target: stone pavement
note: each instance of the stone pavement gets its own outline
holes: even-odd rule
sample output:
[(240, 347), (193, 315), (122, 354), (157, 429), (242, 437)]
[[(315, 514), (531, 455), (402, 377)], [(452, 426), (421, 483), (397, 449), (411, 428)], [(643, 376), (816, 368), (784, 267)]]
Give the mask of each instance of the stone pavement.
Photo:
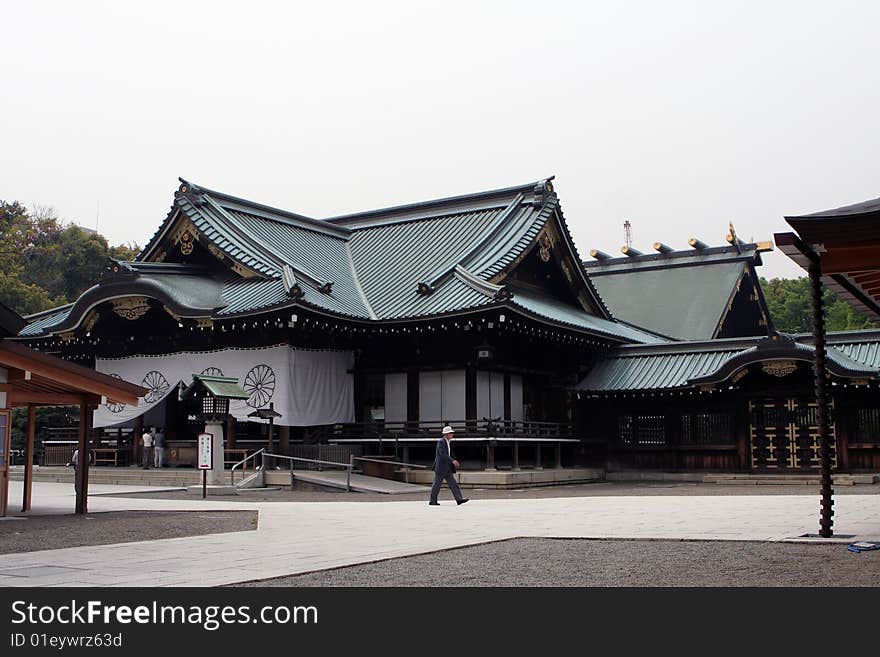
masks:
[[(472, 501), (460, 507), (447, 500), (438, 507), (428, 507), (427, 501), (347, 502), (258, 502), (236, 501), (168, 500), (90, 496), (89, 511), (259, 509), (259, 528), (255, 531), (0, 555), (0, 586), (213, 586), (343, 566), (517, 537), (558, 537), (770, 541), (803, 540), (800, 536), (818, 531), (818, 495), (570, 497), (566, 498), (479, 500), (479, 491), (469, 491)], [(880, 496), (851, 494), (835, 497), (835, 532), (854, 535), (836, 541), (880, 540)], [(33, 513), (69, 513), (73, 506), (71, 485), (36, 482)], [(12, 487), (10, 508), (15, 508), (20, 487)], [(96, 486), (93, 493), (106, 493), (122, 487)]]

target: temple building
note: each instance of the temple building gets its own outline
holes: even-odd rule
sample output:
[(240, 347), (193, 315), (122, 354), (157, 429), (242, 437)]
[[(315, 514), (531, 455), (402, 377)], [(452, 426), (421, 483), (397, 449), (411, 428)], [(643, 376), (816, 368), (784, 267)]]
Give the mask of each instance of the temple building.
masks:
[[(658, 242), (652, 255), (628, 249), (617, 259), (595, 250), (592, 261), (583, 262), (571, 238), (551, 177), (521, 186), (317, 220), (181, 181), (166, 218), (134, 262), (109, 261), (101, 279), (71, 304), (29, 317), (18, 338), (31, 347), (141, 386), (148, 391), (138, 404), (104, 403), (95, 411), (92, 425), (130, 459), (137, 459), (137, 437), (144, 426), (164, 427), (171, 465), (192, 465), (200, 423), (180, 395), (196, 375), (233, 377), (249, 398), (231, 401), (224, 435), (231, 458), (266, 445), (266, 427), (254, 411), (273, 408), (279, 451), (286, 454), (317, 443), (363, 452), (394, 453), (405, 461), (430, 462), (440, 426), (452, 423), (465, 469), (568, 468), (698, 470), (729, 472), (808, 471), (815, 467), (814, 412), (808, 370), (812, 357), (811, 336), (778, 334), (772, 325), (755, 270), (773, 243), (744, 244), (731, 232), (726, 246), (712, 247), (694, 239), (680, 252)], [(880, 468), (880, 406), (877, 402), (880, 331), (829, 336), (829, 372), (833, 385), (837, 468), (842, 471)]]

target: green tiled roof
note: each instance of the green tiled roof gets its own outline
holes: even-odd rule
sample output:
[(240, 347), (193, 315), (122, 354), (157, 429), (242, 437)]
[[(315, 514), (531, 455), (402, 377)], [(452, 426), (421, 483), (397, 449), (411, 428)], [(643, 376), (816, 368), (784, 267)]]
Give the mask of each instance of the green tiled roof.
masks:
[(250, 397), (239, 385), (236, 378), (232, 377), (228, 377), (205, 375), (197, 375), (193, 374), (193, 381), (183, 392), (181, 396), (184, 398), (190, 397), (197, 388), (202, 388), (215, 397), (223, 397), (231, 399), (247, 399)]
[[(531, 318), (625, 342), (658, 342), (658, 336), (610, 319), (583, 271), (576, 265), (580, 296), (598, 309), (597, 315), (527, 292), (517, 292), (509, 299), (509, 290), (491, 283), (535, 244), (538, 234), (551, 221), (558, 222), (564, 245), (579, 262), (549, 179), (527, 185), (319, 220), (253, 203), (183, 181), (167, 218), (134, 263), (122, 264), (119, 281), (105, 280), (84, 295), (72, 309), (36, 318), (22, 335), (33, 336), (75, 327), (103, 290), (117, 295), (127, 284), (132, 293), (158, 297), (179, 306), (173, 310), (182, 316), (220, 319), (303, 305), (337, 317), (368, 321), (403, 321), (506, 306)], [(198, 232), (198, 242), (238, 264), (227, 269), (151, 262), (166, 248), (180, 216), (186, 217)], [(249, 278), (237, 275), (238, 265), (254, 273)]]
[[(635, 345), (621, 347), (599, 361), (576, 387), (580, 392), (605, 392), (679, 389), (693, 386), (704, 381), (712, 381), (714, 376), (732, 367), (765, 359), (792, 359), (812, 362), (814, 350), (809, 343), (811, 336), (797, 335), (791, 337), (780, 351), (762, 352), (769, 338), (723, 339), (707, 341), (684, 341), (652, 346)], [(873, 378), (877, 376), (880, 365), (880, 332), (874, 331), (856, 340), (841, 342), (833, 334), (829, 334), (828, 363), (832, 373), (843, 376)]]
[(728, 305), (741, 279), (749, 274), (753, 264), (760, 264), (760, 254), (754, 244), (737, 247), (730, 246), (591, 261), (583, 263), (596, 290), (614, 317), (672, 338), (684, 340), (710, 339), (715, 336), (728, 309)]

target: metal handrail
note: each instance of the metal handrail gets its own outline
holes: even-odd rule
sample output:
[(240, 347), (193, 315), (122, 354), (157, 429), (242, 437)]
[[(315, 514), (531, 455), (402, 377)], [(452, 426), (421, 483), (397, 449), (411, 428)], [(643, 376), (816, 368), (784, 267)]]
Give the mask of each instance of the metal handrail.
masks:
[(233, 465), (230, 470), (230, 485), (235, 485), (234, 478), (234, 473), (235, 469), (239, 467), (244, 465), (247, 461), (257, 456), (265, 453), (265, 448), (262, 448), (247, 456)]
[(392, 461), (368, 457), (353, 457), (353, 459), (381, 463), (388, 463), (396, 465), (405, 466), (404, 475), (404, 480), (408, 485), (409, 481), (408, 476), (410, 468), (425, 469), (430, 469), (429, 466), (414, 464), (398, 461)]
[[(347, 475), (346, 490), (350, 493), (351, 487), (351, 473), (354, 467), (354, 456), (352, 455), (348, 464), (343, 463), (296, 457), (268, 453), (264, 453), (264, 457), (281, 458), (291, 461), (297, 461), (313, 463), (324, 465), (333, 465), (347, 468)], [(291, 486), (293, 483), (294, 471), (291, 463)]]
[(354, 457), (355, 460), (369, 461), (373, 462), (386, 463), (403, 466), (411, 468), (429, 469), (429, 466), (409, 463), (398, 461), (393, 461), (380, 459), (369, 457)]

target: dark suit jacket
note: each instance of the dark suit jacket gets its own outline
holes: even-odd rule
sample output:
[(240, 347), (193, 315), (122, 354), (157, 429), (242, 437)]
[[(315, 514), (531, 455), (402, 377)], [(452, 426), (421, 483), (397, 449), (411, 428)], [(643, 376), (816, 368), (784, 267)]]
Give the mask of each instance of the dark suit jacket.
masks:
[(445, 438), (441, 437), (437, 442), (435, 454), (435, 459), (432, 468), (435, 472), (444, 475), (448, 472), (456, 472), (456, 469), (452, 461), (455, 457), (450, 442), (447, 450), (447, 442)]

